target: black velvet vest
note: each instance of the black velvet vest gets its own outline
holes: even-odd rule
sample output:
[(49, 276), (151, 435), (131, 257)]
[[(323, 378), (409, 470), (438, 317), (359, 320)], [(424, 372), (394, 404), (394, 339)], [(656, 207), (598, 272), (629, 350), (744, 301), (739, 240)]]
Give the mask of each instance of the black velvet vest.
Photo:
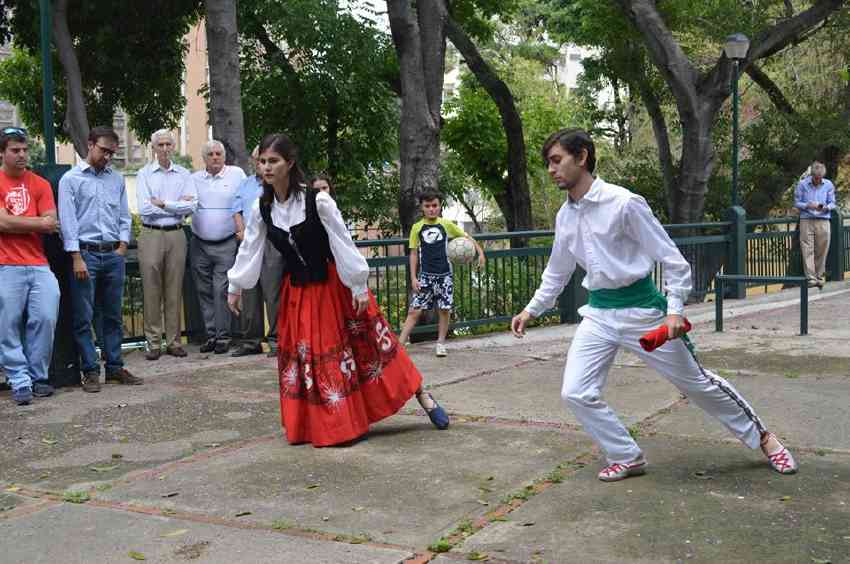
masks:
[(283, 256), (285, 263), (285, 273), (290, 275), (290, 283), (295, 286), (302, 286), (327, 280), (327, 264), (334, 261), (327, 233), (319, 217), (316, 206), (316, 196), (319, 191), (308, 187), (300, 196), (306, 198), (305, 219), (302, 223), (292, 226), (288, 232), (274, 225), (271, 216), (271, 205), (260, 201), (259, 210), (267, 228), (267, 238)]

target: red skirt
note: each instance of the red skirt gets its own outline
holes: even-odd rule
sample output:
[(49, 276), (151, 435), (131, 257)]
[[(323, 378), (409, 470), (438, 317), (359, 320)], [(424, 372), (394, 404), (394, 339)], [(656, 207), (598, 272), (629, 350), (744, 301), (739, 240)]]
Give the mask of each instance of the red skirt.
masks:
[(382, 315), (370, 291), (368, 311), (357, 317), (352, 304), (351, 291), (340, 282), (335, 266), (330, 264), (327, 282), (292, 287), (288, 275), (283, 282), (278, 319), (278, 364), (280, 388), (281, 418), (288, 442), (292, 444), (311, 443), (316, 447), (329, 446), (346, 442), (364, 435), (371, 424), (396, 413), (415, 393), (421, 385), (422, 377)]

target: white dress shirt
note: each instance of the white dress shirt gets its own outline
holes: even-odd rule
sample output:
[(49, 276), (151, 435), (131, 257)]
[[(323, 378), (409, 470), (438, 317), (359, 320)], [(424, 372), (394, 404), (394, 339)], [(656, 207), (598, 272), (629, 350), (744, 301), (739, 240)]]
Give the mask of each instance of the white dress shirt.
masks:
[[(334, 200), (326, 193), (320, 192), (316, 197), (317, 212), (327, 234), (338, 274), (343, 284), (351, 290), (353, 295), (358, 296), (367, 292), (367, 284), (370, 270), (366, 260), (356, 247)], [(248, 218), (244, 239), (240, 245), (234, 266), (228, 271), (229, 293), (237, 294), (256, 285), (262, 268), (267, 228), (260, 214), (259, 207), (259, 199), (253, 205)], [(290, 197), (283, 204), (274, 199), (271, 211), (271, 218), (274, 226), (289, 232), (292, 226), (302, 223), (305, 219), (305, 197)]]
[(643, 197), (597, 178), (587, 193), (576, 203), (568, 198), (557, 214), (553, 248), (540, 285), (526, 309), (535, 318), (553, 306), (579, 263), (587, 273), (581, 285), (589, 290), (615, 289), (627, 286), (651, 274), (656, 262), (663, 264), (663, 281), (668, 303), (668, 314), (681, 314), (687, 297), (692, 287), (690, 266), (654, 215)]
[(221, 241), (235, 234), (235, 223), (231, 210), (238, 186), (246, 176), (241, 168), (229, 165), (225, 165), (219, 173), (213, 176), (205, 170), (195, 172), (192, 177), (196, 187), (198, 198), (198, 205), (192, 220), (192, 231), (200, 238), (209, 241)]
[[(191, 173), (183, 167), (171, 162), (169, 168), (163, 168), (157, 160), (146, 165), (138, 172), (136, 185), (138, 209), (143, 225), (170, 226), (180, 224), (186, 216), (192, 214), (196, 210), (198, 202), (195, 184), (191, 178)], [(151, 198), (158, 198), (164, 202), (164, 209), (150, 203)], [(192, 198), (187, 201), (186, 197)]]

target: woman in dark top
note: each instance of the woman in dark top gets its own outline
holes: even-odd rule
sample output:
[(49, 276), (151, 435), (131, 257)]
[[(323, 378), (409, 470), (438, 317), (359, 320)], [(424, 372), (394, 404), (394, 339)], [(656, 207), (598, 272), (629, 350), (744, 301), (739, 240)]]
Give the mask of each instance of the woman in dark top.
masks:
[(369, 266), (354, 244), (334, 200), (328, 194), (306, 187), (298, 162), (297, 148), (285, 134), (271, 134), (262, 139), (257, 168), (263, 179), (263, 194), (250, 212), (245, 235), (232, 270), (228, 271), (229, 286), (228, 303), (238, 316), (242, 290), (255, 286), (262, 266), (264, 245), (266, 238), (283, 254), (286, 265), (278, 318), (278, 361), (282, 423), (290, 444), (310, 442), (316, 447), (336, 445), (357, 439), (367, 433), (369, 425), (397, 412), (414, 393), (436, 428), (446, 429), (450, 422), (444, 410), (421, 387), (423, 379), (381, 313), (368, 287)]

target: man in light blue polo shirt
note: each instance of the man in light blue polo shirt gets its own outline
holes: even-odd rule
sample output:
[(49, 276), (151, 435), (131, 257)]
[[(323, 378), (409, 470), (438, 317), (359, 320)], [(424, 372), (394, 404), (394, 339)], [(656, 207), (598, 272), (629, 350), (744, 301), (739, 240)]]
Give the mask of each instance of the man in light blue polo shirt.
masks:
[[(275, 356), (277, 349), (277, 318), (280, 292), (283, 279), (284, 262), (281, 254), (268, 240), (265, 245), (262, 270), (259, 283), (252, 289), (244, 291), (242, 295), (243, 311), (239, 318), (242, 335), (239, 346), (231, 355), (235, 357), (262, 353), (261, 341), (265, 332), (263, 309), (264, 303), (269, 324), (269, 330), (266, 339), (269, 345), (269, 356)], [(263, 190), (262, 179), (255, 174), (246, 178), (239, 186), (232, 210), (237, 228), (236, 236), (241, 242), (247, 224), (258, 219), (252, 217), (256, 203)], [(252, 154), (253, 167), (257, 169), (258, 146)]]
[(59, 216), (64, 249), (72, 255), (73, 266), (71, 285), (74, 337), (80, 353), (83, 389), (88, 392), (100, 392), (100, 366), (92, 334), (92, 323), (96, 295), (104, 301), (97, 306), (102, 314), (102, 334), (98, 336), (103, 345), (106, 382), (136, 385), (144, 382), (124, 369), (121, 354), (121, 345), (123, 338), (123, 320), (122, 311), (126, 251), (130, 239), (131, 219), (123, 176), (113, 170), (108, 166), (118, 147), (119, 137), (110, 127), (95, 127), (89, 132), (87, 160), (64, 174), (59, 183)]
[(831, 212), (836, 206), (834, 184), (824, 177), (826, 172), (824, 164), (815, 160), (811, 166), (811, 175), (803, 179), (798, 185), (795, 191), (794, 207), (800, 210), (800, 245), (804, 268), (809, 287), (822, 288), (825, 282), (825, 269), (830, 239), (830, 224)]

